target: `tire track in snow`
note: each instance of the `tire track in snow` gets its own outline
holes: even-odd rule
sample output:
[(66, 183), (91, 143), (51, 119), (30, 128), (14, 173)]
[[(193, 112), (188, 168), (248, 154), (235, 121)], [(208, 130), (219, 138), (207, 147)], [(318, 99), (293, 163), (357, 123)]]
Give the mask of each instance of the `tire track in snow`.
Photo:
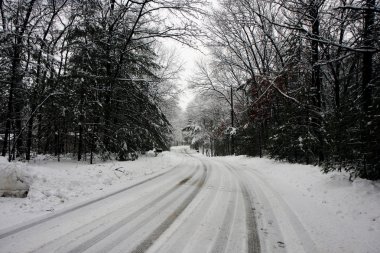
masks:
[[(180, 181), (177, 185), (183, 185), (188, 182), (186, 191), (180, 192), (176, 192), (177, 194), (170, 199), (167, 203), (160, 203), (164, 205), (153, 211), (158, 215), (151, 215), (124, 231), (118, 235), (117, 235), (116, 239), (110, 238), (110, 242), (104, 247), (100, 250), (96, 252), (101, 253), (106, 253), (110, 252), (115, 248), (119, 246), (119, 244), (123, 243), (128, 237), (138, 232), (139, 229), (149, 226), (149, 223), (155, 220), (160, 214), (165, 212), (165, 210), (170, 209), (171, 204), (175, 203), (178, 199), (187, 194), (191, 191), (193, 185), (195, 185), (199, 183), (201, 179), (194, 180), (190, 183), (190, 178), (186, 178)], [(124, 248), (121, 252), (125, 252)]]
[(169, 216), (143, 241), (133, 250), (132, 249), (131, 253), (142, 253), (146, 251), (170, 226), (177, 218), (187, 207), (192, 201), (199, 192), (204, 185), (206, 180), (208, 171), (206, 166), (202, 163), (203, 165), (203, 174), (201, 179), (196, 186), (196, 188), (179, 206), (173, 213)]
[[(260, 230), (263, 232), (261, 240), (261, 248), (262, 252), (268, 252), (273, 253), (271, 252), (283, 253), (287, 250), (283, 247), (277, 247), (276, 242), (284, 242), (284, 239), (282, 235), (279, 226), (276, 224), (279, 224), (278, 220), (273, 211), (274, 211), (275, 207), (265, 210), (265, 214), (263, 214), (261, 210), (256, 213), (257, 215), (258, 227), (260, 223)], [(268, 198), (260, 198), (260, 196), (264, 196), (264, 194), (260, 188), (256, 184), (250, 188), (251, 192), (253, 189), (253, 192), (251, 196), (255, 201), (257, 203), (257, 207), (262, 206), (271, 207)], [(274, 240), (270, 241), (270, 244), (267, 243), (267, 238), (268, 232), (266, 229), (267, 223), (265, 223), (269, 221), (272, 223), (271, 226), (274, 230), (276, 234), (272, 236)], [(265, 216), (265, 219), (262, 217)], [(242, 178), (246, 179), (245, 177)], [(258, 210), (258, 208), (255, 209)]]
[[(238, 194), (236, 190), (235, 190), (231, 192), (230, 197), (228, 202), (228, 206), (226, 212), (224, 216), (224, 219), (219, 232), (212, 248), (211, 253), (222, 253), (226, 251), (226, 248), (228, 244), (228, 240), (231, 233), (233, 223), (236, 218), (236, 214), (237, 202)], [(232, 176), (232, 173), (229, 169), (229, 171)], [(235, 184), (235, 188), (237, 186), (236, 182)]]
[[(246, 170), (250, 175), (256, 182), (256, 186), (260, 189), (262, 197), (268, 199), (270, 198), (273, 203), (273, 201), (277, 202), (277, 206), (281, 208), (274, 209), (274, 214), (280, 214), (284, 217), (292, 228), (295, 234), (300, 243), (298, 251), (302, 250), (309, 253), (315, 253), (319, 252), (318, 248), (308, 232), (302, 223), (297, 216), (277, 191), (276, 191), (262, 178), (260, 174), (252, 170)], [(271, 202), (267, 201), (270, 205)], [(282, 219), (283, 223), (285, 219)]]
[(135, 184), (119, 190), (109, 194), (103, 196), (81, 204), (76, 206), (57, 213), (53, 214), (41, 219), (36, 220), (32, 222), (9, 230), (0, 234), (0, 240), (4, 238), (8, 237), (24, 230), (26, 230), (33, 227), (46, 222), (53, 219), (64, 215), (77, 210), (98, 202), (108, 198), (124, 192), (141, 185), (145, 183), (149, 182), (164, 175), (169, 173), (182, 166), (180, 162), (180, 164), (178, 164), (167, 171), (139, 182)]
[[(35, 253), (44, 252), (67, 252), (67, 247), (72, 244), (79, 240), (104, 227), (109, 227), (110, 219), (109, 217), (117, 217), (121, 216), (126, 208), (133, 206), (134, 203), (140, 201), (137, 199), (132, 202), (127, 204), (120, 207), (116, 210), (110, 213), (105, 214), (102, 216), (67, 233), (39, 247), (31, 252)], [(185, 180), (190, 180), (196, 174), (199, 169), (197, 166), (191, 174), (187, 176), (167, 191), (156, 198), (164, 199), (166, 195), (168, 195), (182, 185), (181, 183)], [(110, 227), (116, 228), (120, 222), (126, 222), (126, 218), (130, 217), (127, 216), (120, 220), (113, 221), (113, 225)], [(138, 211), (142, 212), (144, 208), (147, 209), (153, 202), (149, 202), (141, 208)], [(57, 248), (57, 244), (61, 243), (64, 242), (62, 246)], [(134, 215), (137, 211), (136, 211), (129, 215)], [(89, 240), (94, 240), (93, 237)], [(106, 231), (113, 231), (110, 229)], [(77, 249), (79, 253), (80, 249)]]
[(244, 182), (241, 177), (233, 167), (226, 163), (222, 163), (239, 179), (239, 184), (243, 195), (245, 211), (246, 211), (246, 216), (247, 238), (247, 247), (248, 253), (260, 253), (261, 251), (261, 247), (260, 240), (258, 232), (258, 228), (257, 224), (256, 215), (254, 211), (255, 209), (253, 204), (252, 197), (249, 192)]
[[(215, 168), (209, 167), (205, 185), (205, 186), (197, 196), (196, 200), (194, 200), (182, 214), (181, 218), (176, 220), (164, 233), (149, 249), (147, 252), (153, 253), (160, 252), (166, 253), (171, 252), (185, 252), (186, 246), (192, 241), (192, 237), (196, 232), (199, 226), (199, 219), (196, 217), (202, 217), (213, 206), (213, 202), (216, 201), (216, 192), (212, 186), (213, 185), (220, 185), (222, 181), (222, 177), (217, 173), (215, 173)], [(207, 188), (206, 185), (210, 185)]]
[[(274, 237), (272, 237), (272, 241), (266, 242), (262, 237), (262, 242), (268, 245), (264, 245), (263, 252), (273, 252), (274, 249), (277, 252), (306, 252), (315, 253), (319, 252), (317, 247), (306, 229), (297, 216), (281, 196), (262, 177), (259, 172), (249, 169), (242, 169), (236, 168), (227, 163), (231, 169), (234, 169), (241, 180), (247, 182), (248, 178), (251, 178), (250, 183), (254, 182), (254, 185), (249, 188), (251, 189), (246, 188), (247, 194), (251, 194), (250, 199), (258, 199), (266, 209), (264, 214), (262, 215), (267, 217), (263, 222), (270, 222), (271, 228), (274, 229)], [(253, 191), (255, 195), (252, 195), (249, 190)], [(267, 225), (263, 223), (263, 228)], [(288, 248), (291, 244), (293, 248)]]
[(67, 252), (68, 253), (78, 253), (83, 252), (93, 246), (100, 241), (104, 239), (110, 235), (138, 217), (141, 213), (145, 212), (154, 206), (173, 193), (179, 188), (183, 185), (184, 180), (188, 181), (194, 176), (197, 170), (193, 174), (186, 178), (182, 180), (174, 186), (164, 193), (152, 201), (135, 211), (131, 214), (121, 220), (105, 230), (102, 231), (91, 238), (91, 239), (84, 242)]
[(246, 223), (247, 221), (248, 243), (248, 253), (259, 253), (261, 252), (260, 239), (259, 239), (257, 223), (253, 205), (252, 204), (251, 197), (245, 185), (241, 183), (241, 187), (243, 194), (245, 206), (247, 218)]

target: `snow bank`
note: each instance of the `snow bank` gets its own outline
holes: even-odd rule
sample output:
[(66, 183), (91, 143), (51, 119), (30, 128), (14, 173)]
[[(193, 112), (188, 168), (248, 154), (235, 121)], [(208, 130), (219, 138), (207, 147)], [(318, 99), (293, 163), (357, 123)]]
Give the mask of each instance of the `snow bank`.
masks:
[(90, 165), (85, 163), (80, 163), (67, 159), (63, 159), (59, 162), (48, 158), (38, 159), (28, 164), (19, 162), (8, 163), (5, 158), (0, 158), (0, 185), (4, 185), (12, 179), (12, 187), (17, 188), (21, 188), (25, 186), (20, 182), (23, 181), (29, 188), (29, 192), (26, 198), (12, 198), (4, 197), (0, 198), (0, 230), (34, 218), (50, 212), (53, 212), (118, 190), (167, 170), (179, 163), (181, 156), (175, 153), (163, 152), (159, 157), (140, 156), (138, 160), (133, 161), (117, 162), (109, 162)]
[(29, 190), (29, 186), (32, 182), (31, 178), (29, 174), (25, 169), (25, 165), (21, 163), (9, 163), (5, 157), (0, 157), (0, 197), (26, 197)]

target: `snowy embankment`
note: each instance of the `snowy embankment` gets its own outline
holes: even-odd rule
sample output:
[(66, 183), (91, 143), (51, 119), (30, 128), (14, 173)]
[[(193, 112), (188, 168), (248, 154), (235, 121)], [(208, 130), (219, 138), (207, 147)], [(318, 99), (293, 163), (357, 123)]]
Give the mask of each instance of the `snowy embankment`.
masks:
[(34, 218), (60, 210), (74, 206), (77, 204), (108, 194), (137, 183), (148, 178), (167, 171), (180, 162), (182, 156), (178, 153), (164, 152), (156, 157), (152, 155), (141, 156), (138, 160), (134, 161), (119, 162), (115, 161), (90, 165), (84, 162), (79, 163), (69, 159), (62, 159), (60, 163), (53, 159), (37, 159), (29, 163), (13, 162), (9, 164), (5, 157), (0, 157), (0, 188), (4, 188), (4, 179), (8, 176), (7, 183), (11, 184), (13, 179), (16, 179), (16, 184), (20, 184), (21, 181), (30, 186), (29, 192), (26, 198), (18, 198), (0, 197), (0, 230), (11, 227)]
[[(348, 173), (340, 173), (322, 174), (319, 167), (278, 162), (268, 159), (240, 157), (227, 157), (217, 158), (234, 166), (241, 168), (251, 176), (250, 181), (254, 189), (259, 188), (261, 192), (258, 196), (256, 210), (259, 220), (259, 228), (264, 236), (275, 237), (279, 228), (283, 235), (289, 239), (287, 243), (298, 243), (291, 239), (292, 234), (296, 234), (300, 237), (308, 238), (319, 252), (380, 252), (380, 181), (374, 182), (358, 178), (350, 182)], [(274, 226), (272, 218), (268, 213), (273, 213), (278, 225)], [(310, 247), (310, 252), (314, 252)]]

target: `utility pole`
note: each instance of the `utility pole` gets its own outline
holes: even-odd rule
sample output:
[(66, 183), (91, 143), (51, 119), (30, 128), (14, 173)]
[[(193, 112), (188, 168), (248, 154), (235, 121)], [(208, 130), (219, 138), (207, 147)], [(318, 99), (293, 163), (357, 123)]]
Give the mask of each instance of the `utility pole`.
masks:
[[(233, 93), (233, 87), (231, 84), (230, 89), (230, 97), (231, 103), (230, 101), (231, 109), (231, 128), (235, 127), (234, 126), (234, 110)], [(234, 135), (230, 135), (231, 141), (231, 155), (234, 155), (235, 154), (234, 145)]]
[(207, 119), (203, 118), (203, 140), (202, 149), (202, 153), (204, 156), (205, 148), (205, 141), (204, 137), (205, 139), (206, 129), (206, 120)]

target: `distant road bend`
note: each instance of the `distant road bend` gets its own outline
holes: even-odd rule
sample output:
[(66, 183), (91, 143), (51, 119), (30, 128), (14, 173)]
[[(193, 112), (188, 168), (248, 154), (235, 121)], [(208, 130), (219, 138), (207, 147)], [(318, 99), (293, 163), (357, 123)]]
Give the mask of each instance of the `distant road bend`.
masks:
[(212, 158), (193, 156), (183, 153), (183, 162), (167, 172), (155, 176), (142, 182), (109, 195), (83, 204), (71, 209), (27, 224), (0, 234), (0, 252), (34, 252), (38, 253), (67, 252), (73, 253), (88, 252), (128, 252), (135, 253), (142, 252), (177, 253), (181, 252), (196, 253), (210, 252), (215, 253), (245, 253), (259, 253), (262, 249), (259, 238), (253, 196), (252, 186), (248, 184), (242, 171)]

